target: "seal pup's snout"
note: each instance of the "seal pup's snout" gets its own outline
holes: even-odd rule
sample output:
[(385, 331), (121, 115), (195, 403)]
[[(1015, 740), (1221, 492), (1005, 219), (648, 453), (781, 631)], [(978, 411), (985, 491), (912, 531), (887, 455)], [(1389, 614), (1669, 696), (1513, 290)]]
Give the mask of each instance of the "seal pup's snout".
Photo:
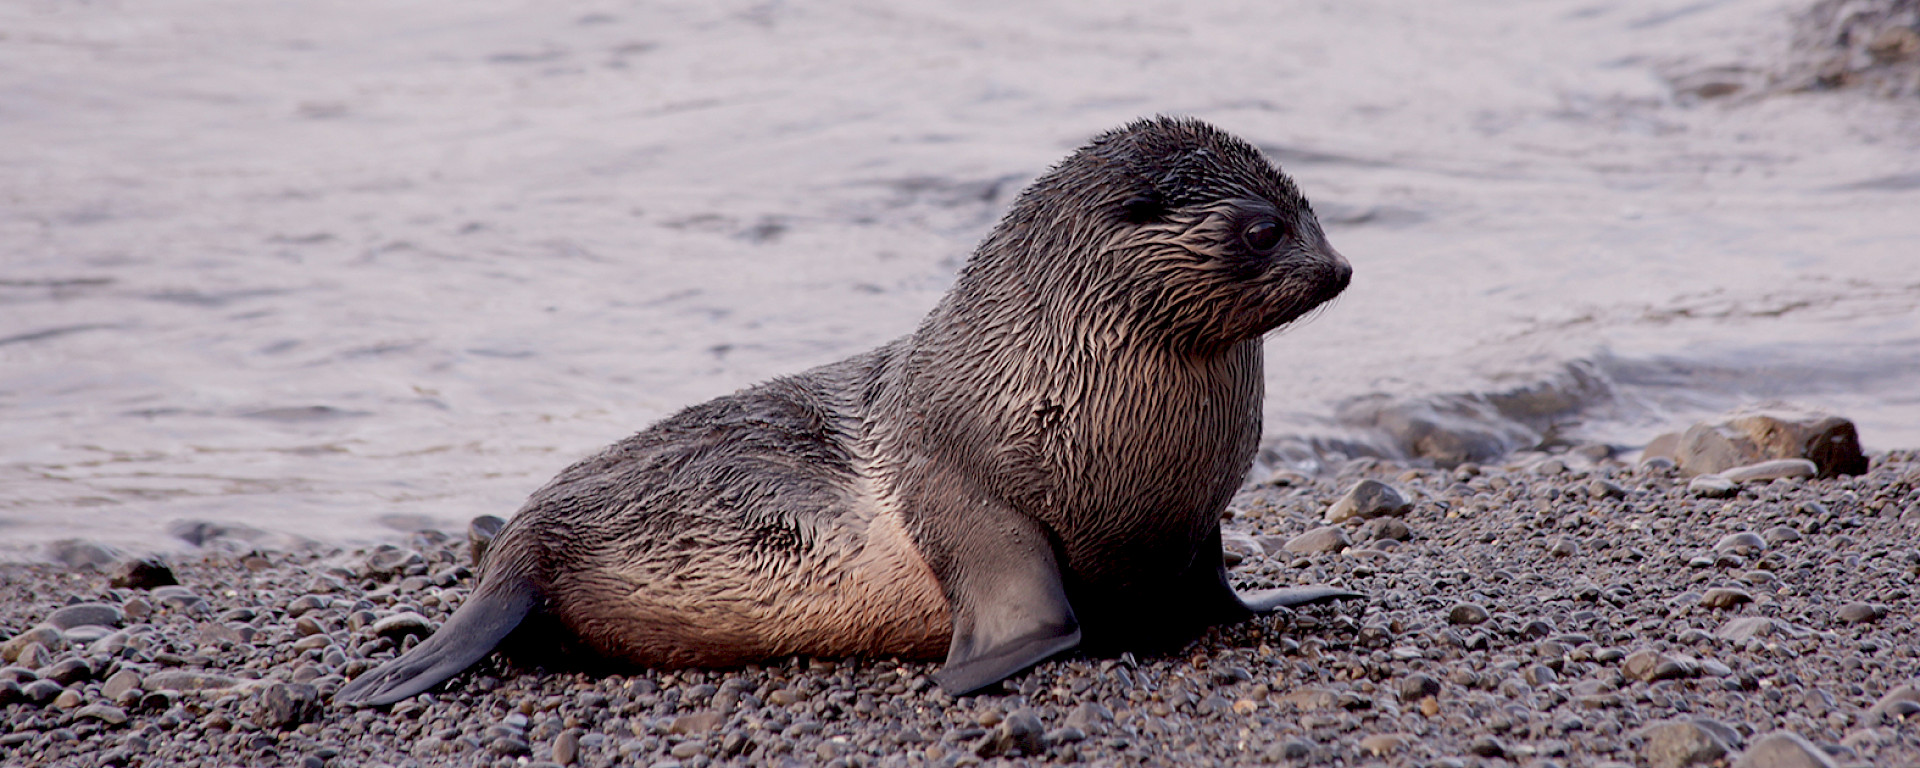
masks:
[(1329, 300), (1341, 293), (1350, 285), (1353, 271), (1351, 264), (1344, 256), (1323, 240), (1320, 247), (1328, 274), (1323, 301)]

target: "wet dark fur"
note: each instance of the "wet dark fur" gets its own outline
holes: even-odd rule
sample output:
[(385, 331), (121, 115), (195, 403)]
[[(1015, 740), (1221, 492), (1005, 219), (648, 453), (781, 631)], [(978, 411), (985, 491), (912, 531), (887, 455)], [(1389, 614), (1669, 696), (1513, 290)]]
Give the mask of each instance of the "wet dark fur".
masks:
[[(482, 656), (514, 628), (480, 618), (503, 611), (548, 618), (593, 653), (649, 665), (734, 663), (792, 653), (862, 653), (949, 657), (941, 682), (957, 693), (978, 688), (1063, 649), (1083, 644), (1097, 651), (1180, 642), (1205, 627), (1280, 605), (1352, 594), (1326, 589), (1245, 600), (1227, 585), (1220, 552), (1220, 514), (1249, 469), (1260, 432), (1261, 337), (1332, 299), (1350, 277), (1295, 185), (1248, 145), (1197, 120), (1146, 119), (1101, 136), (1029, 186), (970, 260), (952, 289), (913, 334), (871, 352), (687, 409), (567, 470), (532, 497), (495, 543), (474, 598), (427, 644), (342, 690), (339, 700), (383, 703), (426, 689)], [(623, 601), (669, 589), (736, 600), (775, 600), (833, 572), (807, 569), (858, 554), (872, 507), (896, 514), (936, 580), (952, 622), (951, 643), (899, 628), (839, 627), (833, 643), (764, 637), (752, 628), (688, 644), (685, 626), (608, 619)], [(1248, 224), (1264, 219), (1280, 224), (1286, 237), (1266, 253), (1249, 245)]]

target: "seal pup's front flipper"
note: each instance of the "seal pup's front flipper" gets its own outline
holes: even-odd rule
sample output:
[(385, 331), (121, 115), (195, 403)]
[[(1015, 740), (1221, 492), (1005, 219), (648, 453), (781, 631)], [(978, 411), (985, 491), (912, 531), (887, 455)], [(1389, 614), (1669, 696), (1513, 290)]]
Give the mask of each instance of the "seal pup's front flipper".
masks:
[(996, 683), (1058, 653), (1077, 647), (1081, 639), (1079, 624), (1068, 601), (1050, 540), (1038, 523), (1006, 510), (968, 518), (973, 525), (941, 532), (954, 551), (934, 568), (948, 597), (953, 629), (947, 662), (934, 678), (944, 691), (953, 696), (964, 695)]
[(1270, 613), (1281, 608), (1340, 600), (1365, 598), (1365, 594), (1330, 586), (1314, 585), (1310, 586), (1268, 589), (1236, 593), (1242, 604), (1256, 614)]
[(536, 590), (525, 577), (501, 573), (505, 577), (487, 580), (431, 637), (400, 657), (353, 680), (334, 695), (334, 703), (379, 706), (397, 702), (427, 690), (452, 677), (486, 656), (524, 620), (538, 602)]

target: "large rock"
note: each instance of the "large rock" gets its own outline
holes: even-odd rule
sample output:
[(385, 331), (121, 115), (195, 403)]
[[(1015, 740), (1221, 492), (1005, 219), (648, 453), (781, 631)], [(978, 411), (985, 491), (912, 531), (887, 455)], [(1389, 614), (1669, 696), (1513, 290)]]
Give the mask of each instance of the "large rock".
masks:
[(1719, 419), (1695, 424), (1675, 438), (1665, 435), (1649, 443), (1647, 456), (1667, 455), (1668, 448), (1680, 469), (1687, 475), (1712, 474), (1778, 459), (1804, 459), (1812, 461), (1820, 477), (1864, 474), (1868, 467), (1854, 424), (1841, 416), (1782, 406), (1758, 410), (1737, 411)]

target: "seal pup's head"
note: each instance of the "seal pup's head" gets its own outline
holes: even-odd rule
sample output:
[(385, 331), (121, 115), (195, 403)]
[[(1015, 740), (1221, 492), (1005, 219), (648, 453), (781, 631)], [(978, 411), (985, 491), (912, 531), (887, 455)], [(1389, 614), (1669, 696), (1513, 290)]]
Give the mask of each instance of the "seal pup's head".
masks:
[(1156, 336), (1179, 352), (1210, 352), (1251, 340), (1297, 319), (1338, 295), (1348, 284), (1352, 268), (1329, 244), (1309, 205), (1292, 180), (1249, 144), (1195, 118), (1146, 118), (1097, 137), (1030, 185), (968, 264), (959, 282), (978, 286), (954, 295), (1011, 298), (1041, 308), (1043, 315), (1086, 333), (1113, 333), (1135, 339)]

